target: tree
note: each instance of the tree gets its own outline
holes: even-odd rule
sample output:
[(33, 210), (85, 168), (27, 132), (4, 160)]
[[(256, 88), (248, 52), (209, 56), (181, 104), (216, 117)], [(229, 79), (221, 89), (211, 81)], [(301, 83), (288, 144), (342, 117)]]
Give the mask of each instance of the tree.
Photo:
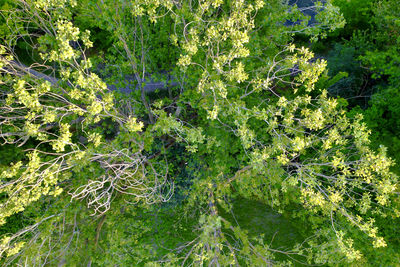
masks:
[[(294, 260), (332, 264), (342, 260), (351, 261), (363, 259), (364, 244), (377, 249), (387, 246), (374, 223), (374, 217), (399, 215), (396, 201), (397, 177), (388, 170), (393, 163), (386, 155), (384, 146), (377, 154), (369, 149), (368, 132), (360, 115), (349, 119), (342, 104), (314, 86), (327, 63), (315, 58), (312, 52), (290, 42), (293, 33), (304, 32), (315, 40), (344, 23), (337, 8), (328, 2), (315, 4), (317, 22), (309, 26), (308, 19), (297, 8), (278, 1), (107, 1), (78, 3), (64, 0), (22, 1), (16, 9), (4, 13), (12, 34), (5, 37), (1, 48), (0, 119), (2, 144), (22, 147), (24, 152), (17, 161), (3, 166), (1, 190), (1, 223), (6, 230), (14, 216), (24, 214), (29, 222), (3, 237), (0, 248), (6, 264), (17, 263), (35, 265), (64, 263), (111, 264), (252, 265), (284, 264)], [(227, 214), (232, 211), (233, 200), (242, 198), (256, 200), (307, 225), (304, 234), (309, 237), (301, 244), (282, 250), (273, 247), (260, 236), (251, 236)], [(166, 93), (145, 94), (146, 77), (164, 72), (172, 76), (177, 85)], [(132, 92), (129, 97), (110, 90), (112, 84), (122, 78), (132, 79)], [(24, 65), (15, 46), (20, 41), (38, 59), (28, 67)], [(89, 28), (110, 35), (97, 52)], [(164, 240), (163, 246), (153, 242), (155, 238)], [(170, 55), (160, 55), (166, 46)], [(109, 255), (98, 253), (106, 247)], [(292, 25), (285, 25), (287, 20), (295, 21)], [(168, 234), (177, 238), (168, 241)], [(129, 256), (120, 256), (130, 250)]]

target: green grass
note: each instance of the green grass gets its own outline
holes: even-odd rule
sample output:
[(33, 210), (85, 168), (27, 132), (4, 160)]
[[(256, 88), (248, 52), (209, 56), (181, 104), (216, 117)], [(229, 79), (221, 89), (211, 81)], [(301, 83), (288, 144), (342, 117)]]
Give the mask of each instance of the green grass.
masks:
[[(260, 202), (243, 198), (240, 198), (233, 202), (233, 214), (221, 214), (231, 222), (234, 226), (238, 225), (243, 229), (247, 230), (250, 237), (263, 236), (264, 243), (269, 245), (273, 249), (283, 251), (291, 250), (295, 245), (304, 241), (304, 237), (299, 233), (294, 225), (295, 223), (266, 205)], [(291, 258), (284, 254), (276, 253), (276, 260), (289, 260), (296, 266), (305, 266), (297, 262), (298, 261), (305, 262), (304, 258), (300, 256), (295, 256)]]

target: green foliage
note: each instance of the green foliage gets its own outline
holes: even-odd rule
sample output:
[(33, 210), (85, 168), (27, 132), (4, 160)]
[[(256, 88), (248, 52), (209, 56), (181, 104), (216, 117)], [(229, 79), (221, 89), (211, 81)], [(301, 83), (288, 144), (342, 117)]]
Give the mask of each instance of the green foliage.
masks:
[(372, 0), (349, 0), (351, 1), (343, 0), (334, 0), (333, 3), (335, 6), (339, 7), (340, 11), (343, 15), (346, 21), (346, 25), (343, 29), (341, 35), (347, 37), (352, 35), (352, 33), (358, 30), (366, 30), (370, 28), (371, 19), (373, 16), (373, 6), (376, 1)]
[[(399, 81), (398, 50), (399, 31), (398, 18), (399, 10), (397, 1), (353, 1), (335, 1), (343, 13), (347, 23), (345, 29), (336, 33), (339, 38), (346, 38), (341, 40), (331, 38), (330, 42), (334, 44), (334, 49), (330, 52), (331, 56), (328, 60), (328, 68), (341, 65), (336, 71), (346, 70), (350, 74), (348, 78), (334, 85), (338, 92), (343, 92), (340, 95), (350, 99), (349, 103), (353, 106), (358, 104), (362, 108), (354, 107), (350, 114), (363, 113), (365, 122), (371, 130), (371, 148), (378, 150), (381, 144), (388, 146), (388, 154), (398, 163), (399, 159), (398, 109), (399, 105), (398, 90)], [(368, 256), (368, 262), (371, 266), (380, 265), (397, 265), (399, 257), (397, 253), (399, 245), (396, 239), (397, 232), (395, 225), (399, 223), (397, 218), (376, 218), (377, 224), (381, 227), (384, 238), (392, 241), (387, 250), (380, 251), (378, 256)], [(357, 96), (362, 89), (368, 101), (351, 101), (352, 98)], [(362, 84), (355, 83), (357, 77), (367, 78), (369, 82)], [(397, 163), (391, 168), (395, 173), (399, 173), (399, 168)], [(366, 255), (376, 255), (371, 252), (367, 252)], [(355, 89), (349, 91), (349, 87)], [(350, 81), (354, 82), (349, 86)]]
[[(383, 1), (377, 2), (352, 0), (354, 1), (337, 1), (348, 23), (348, 29), (351, 36), (350, 40), (344, 42), (344, 46), (336, 45), (332, 53), (337, 62), (342, 62), (341, 66), (331, 59), (329, 64), (340, 66), (337, 71), (345, 70), (351, 74), (348, 79), (351, 78), (353, 90), (348, 91), (349, 85), (342, 82), (335, 85), (338, 90), (345, 90), (349, 95), (343, 97), (353, 97), (359, 95), (357, 91), (363, 90), (366, 96), (374, 94), (369, 102), (369, 108), (363, 103), (358, 103), (364, 110), (365, 119), (372, 132), (372, 143), (375, 150), (381, 142), (388, 147), (389, 154), (398, 161), (398, 142), (399, 138), (397, 121), (399, 101), (398, 94), (399, 75), (398, 56), (399, 27), (397, 14), (399, 13), (398, 4), (394, 1)], [(371, 76), (374, 80), (369, 83), (355, 83), (356, 79)], [(348, 50), (347, 54), (337, 50), (337, 47), (344, 47), (343, 51)], [(356, 6), (362, 6), (362, 8), (353, 8)], [(359, 15), (353, 14), (355, 12)]]
[(345, 78), (342, 74), (342, 79), (336, 80), (336, 82), (330, 85), (328, 90), (332, 96), (345, 98), (348, 101), (351, 107), (358, 105), (365, 107), (369, 98), (373, 91), (370, 80), (369, 74), (360, 66), (360, 62), (357, 60), (360, 55), (356, 48), (350, 45), (343, 45), (336, 43), (333, 49), (328, 54), (327, 58), (329, 75), (333, 77), (343, 72), (347, 73)]
[[(376, 144), (381, 143), (388, 147), (388, 152), (392, 155), (396, 162), (400, 162), (399, 151), (400, 153), (400, 138), (399, 134), (400, 130), (400, 123), (398, 119), (400, 115), (400, 99), (398, 91), (398, 88), (385, 88), (383, 91), (374, 94), (370, 102), (370, 107), (364, 111), (365, 116), (365, 120), (369, 127), (373, 130), (372, 139), (372, 144)], [(397, 173), (399, 173), (399, 167), (397, 164), (395, 167)]]
[[(193, 1), (91, 1), (38, 0), (18, 2), (13, 12), (3, 12), (8, 20), (28, 22), (29, 28), (9, 33), (8, 38), (32, 37), (24, 39), (23, 47), (41, 59), (30, 66), (21, 65), (13, 45), (0, 45), (0, 119), (2, 150), (8, 154), (11, 147), (22, 149), (1, 166), (0, 203), (0, 223), (3, 235), (0, 244), (0, 253), (4, 264), (56, 265), (187, 266), (286, 266), (298, 262), (306, 264), (374, 263), (372, 255), (389, 254), (395, 243), (389, 233), (399, 216), (398, 179), (390, 170), (394, 164), (383, 146), (375, 151), (370, 148), (370, 132), (360, 114), (347, 115), (345, 101), (330, 97), (327, 90), (345, 81), (356, 89), (360, 69), (355, 69), (357, 54), (352, 47), (338, 45), (328, 64), (308, 49), (292, 42), (293, 35), (300, 31), (314, 41), (343, 26), (344, 20), (337, 7), (329, 1), (316, 2), (314, 8), (317, 12), (314, 23), (297, 8), (276, 0), (223, 1), (219, 0)], [(160, 88), (169, 93), (147, 92), (151, 79), (162, 80), (169, 74), (176, 88)], [(274, 223), (274, 230), (289, 232), (283, 239), (263, 228)], [(11, 225), (20, 213), (27, 219), (17, 225)], [(391, 218), (390, 225), (381, 226), (382, 218)]]

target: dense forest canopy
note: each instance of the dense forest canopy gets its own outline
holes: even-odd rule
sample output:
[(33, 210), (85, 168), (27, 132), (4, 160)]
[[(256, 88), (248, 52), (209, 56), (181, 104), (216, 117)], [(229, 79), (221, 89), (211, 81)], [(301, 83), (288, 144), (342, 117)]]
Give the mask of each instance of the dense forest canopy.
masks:
[(400, 170), (396, 162), (400, 160), (400, 7), (395, 0), (328, 0), (322, 1), (242, 0), (0, 0), (0, 260), (2, 265), (23, 266), (298, 266), (307, 265), (342, 266), (395, 266), (400, 264), (400, 207), (398, 174)]

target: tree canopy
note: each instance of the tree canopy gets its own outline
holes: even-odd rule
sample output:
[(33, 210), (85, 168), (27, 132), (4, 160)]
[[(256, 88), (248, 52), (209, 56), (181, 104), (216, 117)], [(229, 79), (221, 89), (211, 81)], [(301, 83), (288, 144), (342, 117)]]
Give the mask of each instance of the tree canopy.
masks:
[[(398, 176), (392, 171), (395, 163), (377, 139), (371, 144), (371, 133), (359, 109), (348, 112), (347, 101), (330, 93), (329, 88), (348, 74), (331, 75), (327, 69), (328, 62), (298, 40), (301, 35), (312, 43), (323, 42), (345, 26), (344, 1), (314, 1), (306, 7), (282, 0), (162, 0), (73, 1), (59, 0), (2, 0), (1, 5), (0, 30), (0, 226), (0, 253), (3, 265), (132, 266), (282, 266), (294, 264), (370, 264), (371, 255), (392, 253), (394, 264), (400, 257), (386, 230), (396, 226), (399, 217)], [(297, 236), (279, 247), (273, 244), (274, 235), (267, 235), (249, 220), (252, 208), (266, 207), (280, 217), (292, 222)], [(398, 66), (391, 61), (392, 68), (381, 69), (379, 63), (395, 48), (384, 43), (381, 52), (368, 50), (360, 59), (379, 75), (389, 75), (392, 88), (397, 87)], [(399, 30), (379, 21), (376, 27), (389, 27), (389, 38)], [(385, 20), (398, 22), (394, 16), (386, 15)], [(385, 105), (376, 97), (373, 106)], [(379, 13), (390, 13), (390, 5)]]

